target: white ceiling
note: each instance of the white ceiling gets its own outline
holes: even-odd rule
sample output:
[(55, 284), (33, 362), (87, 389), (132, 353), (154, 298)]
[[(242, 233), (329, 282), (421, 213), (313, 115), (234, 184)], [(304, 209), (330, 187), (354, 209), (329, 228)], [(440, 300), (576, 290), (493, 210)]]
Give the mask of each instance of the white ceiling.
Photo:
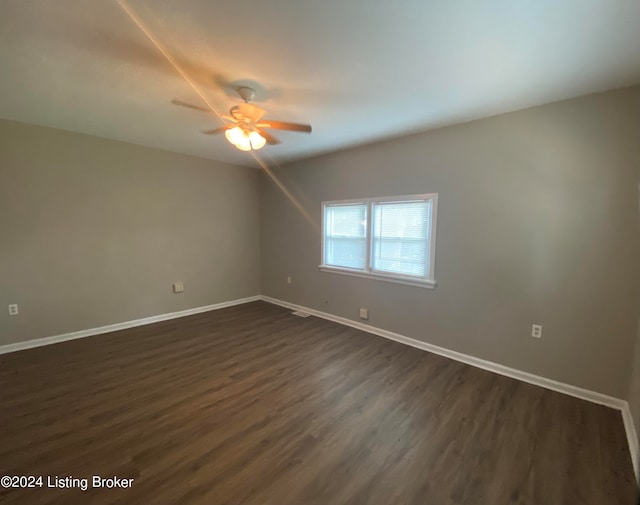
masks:
[[(255, 103), (268, 110), (267, 118), (312, 123), (312, 135), (273, 131), (284, 143), (260, 151), (276, 161), (286, 161), (417, 130), (431, 128), (640, 82), (640, 0), (224, 0), (128, 0), (128, 5), (221, 114), (238, 101), (232, 90), (234, 85), (251, 84), (258, 92)], [(221, 125), (218, 118), (170, 104), (174, 98), (200, 105), (205, 104), (115, 0), (2, 0), (0, 7), (0, 117), (95, 135), (245, 165), (254, 163), (250, 155), (236, 150), (221, 137), (204, 136), (199, 131)]]

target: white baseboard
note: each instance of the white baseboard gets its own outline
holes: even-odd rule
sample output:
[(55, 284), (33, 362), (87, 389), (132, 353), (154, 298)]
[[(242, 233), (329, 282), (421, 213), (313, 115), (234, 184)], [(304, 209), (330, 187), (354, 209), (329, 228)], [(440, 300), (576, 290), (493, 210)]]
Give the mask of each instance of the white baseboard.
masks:
[(308, 313), (315, 316), (351, 327), (423, 350), (479, 368), (581, 399), (616, 409), (621, 411), (630, 451), (636, 479), (640, 482), (640, 471), (638, 459), (638, 439), (627, 401), (614, 397), (575, 386), (512, 368), (496, 363), (434, 345), (406, 336), (356, 321), (263, 295), (261, 299), (270, 303), (294, 310)]
[(637, 484), (640, 486), (640, 464), (639, 457), (640, 447), (637, 433), (628, 402), (625, 402), (626, 404), (622, 410), (622, 415), (632, 460), (636, 477)]
[(88, 337), (111, 332), (135, 327), (206, 312), (260, 300), (261, 296), (257, 295), (255, 296), (233, 300), (210, 305), (164, 314), (89, 329), (47, 337), (29, 340), (0, 346), (0, 354), (4, 354), (66, 341)]
[(539, 386), (620, 410), (624, 407), (626, 401), (621, 399), (571, 385), (512, 368), (496, 363), (427, 343), (419, 340), (353, 320), (269, 297), (262, 295), (262, 300), (291, 309), (306, 312), (312, 315), (348, 326), (392, 340), (461, 362), (483, 369)]

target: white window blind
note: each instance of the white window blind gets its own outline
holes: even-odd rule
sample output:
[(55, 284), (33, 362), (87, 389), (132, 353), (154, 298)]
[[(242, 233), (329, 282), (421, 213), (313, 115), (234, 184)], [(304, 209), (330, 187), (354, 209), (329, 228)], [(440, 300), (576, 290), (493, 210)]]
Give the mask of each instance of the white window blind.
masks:
[(428, 276), (428, 256), (432, 201), (427, 199), (422, 201), (396, 202), (372, 202), (373, 209), (371, 267), (375, 271), (423, 278)]
[(365, 270), (367, 263), (366, 259), (367, 253), (367, 204), (351, 204), (349, 205), (325, 205), (324, 210), (324, 263), (328, 265), (361, 270)]
[(371, 278), (431, 288), (435, 286), (434, 267), (437, 200), (438, 194), (430, 194), (366, 199), (357, 201), (323, 202), (323, 245), (321, 270), (329, 272)]

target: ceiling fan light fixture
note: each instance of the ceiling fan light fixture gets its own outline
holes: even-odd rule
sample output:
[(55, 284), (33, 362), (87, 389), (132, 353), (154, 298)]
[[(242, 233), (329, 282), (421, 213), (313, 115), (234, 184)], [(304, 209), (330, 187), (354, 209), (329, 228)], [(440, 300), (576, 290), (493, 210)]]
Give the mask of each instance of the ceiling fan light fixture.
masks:
[(257, 150), (262, 148), (266, 143), (266, 139), (256, 131), (249, 131), (237, 126), (226, 131), (225, 135), (228, 141), (240, 150), (244, 151)]
[[(222, 119), (230, 121), (217, 128), (202, 131), (207, 135), (214, 135), (224, 132), (227, 139), (234, 146), (243, 151), (258, 150), (264, 147), (267, 142), (272, 145), (281, 143), (278, 139), (263, 128), (310, 133), (312, 130), (311, 125), (272, 120), (261, 120), (266, 112), (252, 103), (256, 91), (248, 87), (241, 87), (236, 90), (244, 102), (230, 108), (230, 115), (220, 115)], [(208, 109), (177, 100), (172, 100), (173, 104), (209, 113)]]
[(259, 133), (255, 131), (253, 131), (249, 133), (249, 138), (251, 145), (251, 146), (254, 150), (258, 150), (262, 148), (266, 143), (266, 139)]
[(252, 147), (251, 144), (249, 137), (246, 133), (243, 133), (243, 134), (237, 143), (234, 144), (237, 149), (244, 151), (250, 151)]
[(236, 145), (241, 141), (244, 136), (243, 130), (237, 126), (230, 129), (225, 132), (225, 135), (227, 139), (231, 144)]

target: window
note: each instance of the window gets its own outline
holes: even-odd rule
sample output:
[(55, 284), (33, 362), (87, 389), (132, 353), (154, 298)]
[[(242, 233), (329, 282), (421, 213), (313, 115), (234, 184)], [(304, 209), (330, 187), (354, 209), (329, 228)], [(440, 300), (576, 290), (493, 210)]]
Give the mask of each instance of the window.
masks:
[(329, 265), (364, 270), (366, 265), (367, 240), (366, 236), (367, 204), (347, 204), (327, 206), (325, 212), (325, 263)]
[(321, 269), (325, 271), (398, 282), (426, 287), (435, 287), (434, 264), (437, 194), (370, 199), (355, 201), (323, 202), (323, 245)]

